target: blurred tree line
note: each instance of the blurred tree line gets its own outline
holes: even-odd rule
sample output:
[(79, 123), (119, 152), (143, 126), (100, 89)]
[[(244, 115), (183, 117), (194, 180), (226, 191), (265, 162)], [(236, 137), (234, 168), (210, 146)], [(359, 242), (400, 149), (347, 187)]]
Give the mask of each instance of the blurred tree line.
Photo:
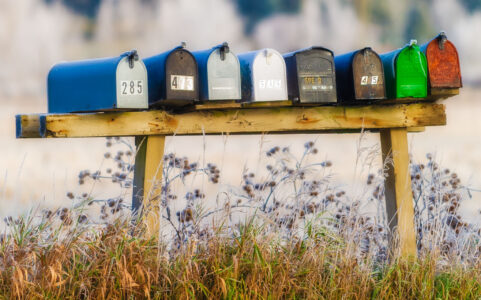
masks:
[[(406, 42), (413, 38), (424, 40), (434, 35), (437, 30), (430, 14), (430, 7), (432, 4), (432, 0), (409, 0), (405, 1), (391, 0), (339, 0), (344, 5), (351, 5), (355, 10), (362, 23), (367, 24), (373, 23), (378, 25), (382, 28), (381, 41), (387, 43), (397, 44), (402, 41)], [(276, 13), (284, 13), (293, 14), (297, 13), (301, 10), (303, 0), (230, 0), (235, 3), (239, 12), (243, 17), (245, 21), (245, 30), (246, 34), (251, 34), (259, 22), (268, 17)], [(102, 0), (42, 0), (48, 3), (61, 2), (67, 7), (76, 13), (85, 16), (94, 22), (97, 16)], [(481, 0), (458, 0), (465, 8), (469, 12), (473, 12), (481, 9)], [(155, 4), (156, 0), (137, 0), (147, 4)], [(329, 9), (329, 5), (320, 5), (321, 9)], [(321, 3), (327, 0), (319, 0)], [(118, 2), (123, 0), (112, 0)]]

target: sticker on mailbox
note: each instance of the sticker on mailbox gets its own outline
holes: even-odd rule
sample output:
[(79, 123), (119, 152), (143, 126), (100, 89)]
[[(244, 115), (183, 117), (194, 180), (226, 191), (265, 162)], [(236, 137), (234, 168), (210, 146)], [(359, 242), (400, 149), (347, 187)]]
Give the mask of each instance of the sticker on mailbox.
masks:
[(120, 86), (122, 95), (130, 96), (137, 95), (142, 95), (144, 91), (144, 89), (143, 80), (129, 80), (127, 81), (121, 81), (121, 85)]
[(192, 76), (172, 75), (171, 76), (171, 89), (174, 90), (180, 90), (193, 91), (194, 89), (194, 77)]
[(279, 80), (270, 79), (268, 80), (259, 80), (259, 88), (262, 89), (280, 89), (282, 85), (280, 78)]
[(378, 83), (379, 76), (371, 76), (371, 80), (369, 83), (369, 76), (362, 76), (361, 79), (361, 85), (366, 85), (370, 84), (373, 85), (377, 85)]
[(309, 91), (329, 91), (333, 89), (332, 81), (328, 78), (316, 77), (304, 77), (301, 85), (302, 90)]

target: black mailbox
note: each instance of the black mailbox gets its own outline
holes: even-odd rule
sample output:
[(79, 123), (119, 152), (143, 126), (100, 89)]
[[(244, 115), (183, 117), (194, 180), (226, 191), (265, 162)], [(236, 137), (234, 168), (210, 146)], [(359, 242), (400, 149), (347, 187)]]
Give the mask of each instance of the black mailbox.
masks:
[(149, 102), (149, 106), (180, 105), (192, 104), (195, 101), (199, 101), (198, 74), (198, 69), (196, 61), (193, 55), (185, 47), (185, 42), (179, 46), (166, 52), (144, 59), (144, 63), (148, 72)]
[(336, 78), (339, 98), (341, 102), (350, 102), (376, 100), (386, 98), (385, 83), (383, 65), (379, 55), (369, 47), (342, 55), (335, 56)]
[(284, 58), (286, 63), (287, 76), (288, 80), (288, 98), (296, 102), (303, 103), (336, 103), (337, 101), (334, 55), (332, 51), (328, 49), (320, 47), (311, 47), (284, 54)]

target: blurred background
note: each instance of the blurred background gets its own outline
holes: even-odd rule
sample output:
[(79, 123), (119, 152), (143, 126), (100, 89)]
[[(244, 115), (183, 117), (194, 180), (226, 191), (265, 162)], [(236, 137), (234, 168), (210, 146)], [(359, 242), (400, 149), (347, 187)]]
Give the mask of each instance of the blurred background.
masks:
[[(60, 61), (109, 56), (115, 56), (127, 50), (136, 49), (143, 58), (169, 49), (185, 40), (190, 50), (204, 49), (225, 41), (229, 42), (232, 50), (237, 53), (265, 47), (271, 47), (283, 52), (313, 45), (328, 47), (339, 54), (370, 45), (380, 53), (398, 48), (416, 38), (420, 44), (427, 42), (443, 29), (456, 45), (460, 56), (464, 87), (460, 95), (446, 101), (449, 124), (445, 127), (429, 128), (424, 133), (410, 134), (409, 139), (414, 160), (424, 159), (426, 153), (434, 153), (441, 165), (457, 171), (464, 182), (475, 188), (481, 188), (481, 117), (481, 40), (478, 36), (481, 29), (481, 0), (178, 0), (0, 0), (0, 58), (0, 216), (21, 213), (37, 205), (46, 206), (70, 205), (66, 195), (67, 191), (93, 190), (96, 197), (106, 197), (117, 188), (98, 185), (77, 187), (77, 173), (84, 169), (94, 170), (104, 165), (105, 139), (35, 140), (15, 140), (14, 115), (20, 113), (41, 113), (47, 110), (46, 87), (46, 75), (53, 64)], [(338, 183), (354, 190), (370, 170), (359, 171), (356, 165), (360, 148), (378, 149), (378, 134), (368, 134), (361, 139), (358, 134), (346, 135), (309, 135), (229, 137), (168, 137), (166, 151), (217, 163), (223, 171), (223, 183), (235, 185), (241, 181), (242, 167), (255, 168), (263, 151), (274, 145), (289, 146), (300, 154), (305, 141), (315, 140), (319, 148), (319, 159), (330, 159), (333, 163), (333, 176)], [(475, 191), (470, 205), (465, 206), (466, 214), (478, 217), (481, 197)], [(380, 155), (374, 163), (380, 164)]]

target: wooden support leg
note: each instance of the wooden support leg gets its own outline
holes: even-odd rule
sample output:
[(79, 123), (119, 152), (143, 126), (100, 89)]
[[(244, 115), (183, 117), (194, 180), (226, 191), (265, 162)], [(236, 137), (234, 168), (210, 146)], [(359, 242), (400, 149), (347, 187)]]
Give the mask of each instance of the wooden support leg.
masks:
[(134, 184), (132, 206), (134, 211), (142, 213), (147, 226), (147, 234), (150, 236), (158, 235), (159, 231), (160, 217), (160, 199), (162, 183), (163, 159), (164, 154), (165, 136), (139, 136), (135, 139), (137, 150), (134, 174)]
[[(400, 254), (403, 256), (416, 256), (417, 252), (416, 241), (416, 233), (414, 227), (414, 215), (413, 198), (409, 165), (409, 159), (407, 137), (407, 128), (397, 128), (395, 129), (383, 129), (380, 131), (383, 162), (385, 165), (387, 161), (392, 160), (392, 165), (388, 164), (387, 178), (385, 180), (385, 194), (387, 214), (389, 224), (391, 231), (391, 235), (397, 232), (399, 240)], [(389, 242), (393, 245), (392, 235)]]

